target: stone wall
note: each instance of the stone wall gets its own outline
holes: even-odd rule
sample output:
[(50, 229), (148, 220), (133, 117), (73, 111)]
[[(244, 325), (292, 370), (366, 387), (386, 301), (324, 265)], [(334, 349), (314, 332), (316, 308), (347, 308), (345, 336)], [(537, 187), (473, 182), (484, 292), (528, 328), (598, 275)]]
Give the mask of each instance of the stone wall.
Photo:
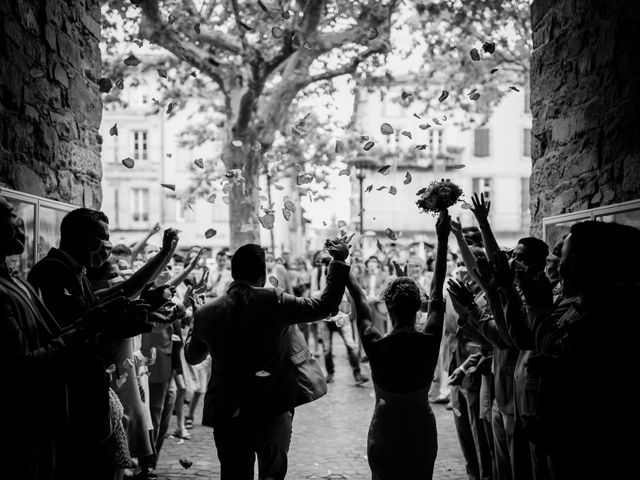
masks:
[(101, 73), (101, 58), (98, 44), (101, 34), (99, 0), (11, 0), (0, 2), (0, 185), (29, 193), (88, 207), (99, 207), (101, 202), (101, 188), (100, 137), (98, 133), (101, 117), (102, 105), (97, 83)]
[(640, 198), (640, 0), (534, 0), (532, 5), (533, 51), (531, 70), (531, 106), (533, 115), (532, 146), (533, 171), (531, 185), (532, 234), (541, 235), (542, 217), (581, 210)]

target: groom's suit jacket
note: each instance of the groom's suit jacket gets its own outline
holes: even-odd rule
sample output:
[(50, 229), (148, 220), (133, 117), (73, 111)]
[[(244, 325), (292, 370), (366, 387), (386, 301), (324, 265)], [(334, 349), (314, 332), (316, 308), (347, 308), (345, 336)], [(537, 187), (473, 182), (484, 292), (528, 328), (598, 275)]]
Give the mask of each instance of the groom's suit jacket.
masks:
[(229, 287), (226, 294), (208, 303), (196, 311), (192, 329), (185, 348), (186, 360), (192, 364), (199, 364), (210, 352), (212, 359), (212, 371), (204, 401), (203, 425), (214, 426), (215, 420), (240, 415), (259, 418), (284, 412), (294, 409), (293, 370), (289, 356), (291, 341), (289, 329), (291, 325), (325, 319), (337, 310), (345, 289), (345, 283), (349, 274), (349, 265), (334, 260), (330, 265), (325, 289), (320, 297), (315, 299), (296, 297), (276, 288), (259, 288), (242, 281), (234, 281)]

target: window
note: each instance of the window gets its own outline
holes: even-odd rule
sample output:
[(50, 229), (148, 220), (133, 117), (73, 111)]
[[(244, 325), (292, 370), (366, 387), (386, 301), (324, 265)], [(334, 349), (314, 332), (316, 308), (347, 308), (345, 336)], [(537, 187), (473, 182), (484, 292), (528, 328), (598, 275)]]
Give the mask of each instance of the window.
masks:
[(429, 129), (429, 141), (430, 143), (429, 148), (431, 156), (435, 157), (440, 154), (444, 153), (443, 134), (443, 129)]
[(148, 222), (149, 216), (149, 190), (145, 188), (132, 188), (131, 205), (132, 218), (133, 222)]
[(531, 157), (531, 130), (530, 128), (526, 128), (524, 129), (523, 140), (523, 155), (527, 157)]
[(528, 87), (524, 89), (525, 96), (524, 94), (524, 111), (525, 113), (529, 113), (531, 112), (530, 105), (531, 98), (530, 97), (530, 90)]
[(489, 129), (485, 128), (477, 128), (474, 132), (474, 155), (477, 157), (486, 157), (490, 155), (489, 142), (490, 137), (490, 133)]
[(132, 131), (133, 141), (133, 156), (134, 160), (148, 160), (148, 146), (147, 142), (148, 138), (148, 132), (143, 130), (138, 131)]
[(530, 191), (529, 189), (530, 185), (529, 181), (529, 177), (522, 177), (521, 180), (521, 230), (528, 230), (530, 223)]
[(483, 194), (486, 201), (491, 201), (492, 185), (492, 178), (473, 178), (473, 193), (477, 193), (478, 195)]

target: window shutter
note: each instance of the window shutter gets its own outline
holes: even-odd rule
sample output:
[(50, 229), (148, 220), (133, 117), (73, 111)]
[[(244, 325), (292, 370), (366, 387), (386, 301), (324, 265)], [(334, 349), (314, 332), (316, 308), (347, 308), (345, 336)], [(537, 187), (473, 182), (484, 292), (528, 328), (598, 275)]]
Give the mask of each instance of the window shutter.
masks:
[(474, 134), (475, 138), (474, 145), (474, 155), (477, 157), (485, 157), (489, 156), (489, 129), (484, 128), (480, 128), (475, 130)]

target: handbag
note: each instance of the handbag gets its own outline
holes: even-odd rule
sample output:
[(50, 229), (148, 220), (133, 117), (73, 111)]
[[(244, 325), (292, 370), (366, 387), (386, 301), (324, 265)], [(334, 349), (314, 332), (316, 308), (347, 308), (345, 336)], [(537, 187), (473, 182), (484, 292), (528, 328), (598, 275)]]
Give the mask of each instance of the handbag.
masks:
[(289, 327), (289, 357), (292, 366), (293, 388), (293, 408), (316, 400), (327, 394), (327, 385), (323, 371), (319, 364), (310, 351), (298, 326), (294, 325)]

